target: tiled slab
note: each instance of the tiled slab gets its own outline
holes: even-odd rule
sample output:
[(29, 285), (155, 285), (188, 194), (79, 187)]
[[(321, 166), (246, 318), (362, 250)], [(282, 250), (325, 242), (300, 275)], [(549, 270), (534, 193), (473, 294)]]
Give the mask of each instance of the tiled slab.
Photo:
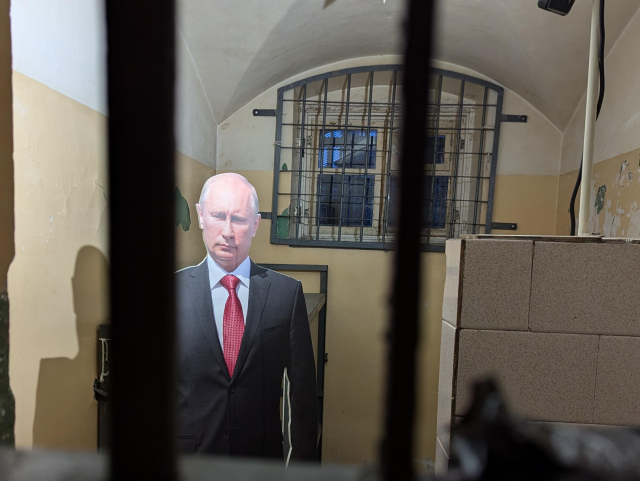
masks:
[(457, 381), (455, 414), (465, 414), (472, 398), (472, 385), (475, 380), (493, 376), (497, 378), (509, 405), (515, 412), (534, 420), (591, 423), (594, 399), (598, 340), (598, 336), (503, 331), (463, 330), (459, 334)]
[(624, 243), (579, 243), (535, 242), (529, 327), (531, 331), (621, 335), (640, 335), (640, 296), (637, 291), (638, 277), (640, 273), (640, 245)]
[(469, 239), (464, 241), (462, 296), (460, 322), (461, 328), (508, 330), (527, 330), (530, 292), (533, 242), (525, 240), (519, 241), (513, 240)]
[(451, 239), (446, 241), (445, 256), (446, 254), (446, 272), (443, 301), (442, 319), (457, 327), (459, 295), (460, 269), (462, 246), (462, 241), (458, 239)]
[(617, 337), (601, 336), (599, 346), (598, 364), (594, 416), (594, 422), (600, 424), (640, 426), (640, 338), (634, 337)]
[(452, 391), (454, 371), (455, 341), (455, 335), (456, 329), (448, 323), (443, 321), (442, 325), (440, 355), (440, 364), (438, 394), (437, 421), (437, 434), (441, 441), (446, 452), (449, 453), (450, 433), (450, 427), (452, 416)]

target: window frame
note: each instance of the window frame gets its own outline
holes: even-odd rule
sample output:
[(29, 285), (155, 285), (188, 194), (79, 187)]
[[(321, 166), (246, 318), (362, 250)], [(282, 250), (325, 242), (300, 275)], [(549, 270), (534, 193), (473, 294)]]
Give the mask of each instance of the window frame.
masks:
[[(356, 74), (394, 71), (400, 74), (402, 70), (402, 65), (392, 64), (351, 68), (334, 71), (302, 79), (279, 88), (277, 92), (276, 129), (274, 148), (274, 160), (270, 242), (277, 245), (287, 245), (301, 247), (314, 247), (371, 250), (393, 250), (394, 240), (388, 238), (382, 242), (370, 242), (365, 240), (368, 236), (364, 234), (363, 241), (335, 240), (319, 231), (317, 239), (289, 238), (278, 237), (278, 210), (280, 193), (279, 188), (283, 130), (284, 95), (287, 91), (331, 78)], [(486, 203), (485, 234), (491, 234), (493, 205), (501, 123), (504, 89), (496, 84), (468, 75), (442, 69), (430, 68), (431, 74), (460, 80), (463, 89), (466, 82), (477, 84), (496, 93), (495, 118), (493, 132), (488, 190)], [(446, 229), (426, 229), (427, 243), (422, 245), (422, 250), (426, 252), (444, 252), (445, 248), (444, 244), (435, 245), (428, 242), (434, 235), (434, 231), (441, 230), (445, 239), (454, 238)], [(440, 173), (442, 164), (435, 162), (436, 176)], [(425, 162), (426, 169), (435, 164), (429, 162)], [(367, 175), (368, 168), (363, 167), (362, 174)], [(455, 177), (451, 177), (453, 186), (455, 192)], [(316, 199), (314, 208), (318, 208), (320, 202)], [(378, 143), (383, 136), (377, 135)], [(401, 101), (395, 104), (401, 106)], [(380, 209), (387, 209), (381, 205)], [(390, 231), (386, 227), (385, 232)], [(344, 237), (352, 237), (348, 234)]]

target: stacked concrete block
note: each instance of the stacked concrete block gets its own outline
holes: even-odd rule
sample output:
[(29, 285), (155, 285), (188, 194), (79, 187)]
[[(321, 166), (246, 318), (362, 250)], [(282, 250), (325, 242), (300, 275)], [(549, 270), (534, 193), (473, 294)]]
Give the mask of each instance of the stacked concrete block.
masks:
[(497, 379), (511, 408), (517, 413), (533, 421), (615, 426), (640, 425), (640, 294), (637, 280), (640, 276), (640, 244), (618, 239), (561, 237), (469, 236), (463, 239), (447, 241), (446, 274), (441, 341), (436, 453), (436, 468), (439, 473), (446, 471), (450, 450), (450, 428), (457, 418), (464, 415), (471, 401), (471, 389), (475, 381), (491, 376)]

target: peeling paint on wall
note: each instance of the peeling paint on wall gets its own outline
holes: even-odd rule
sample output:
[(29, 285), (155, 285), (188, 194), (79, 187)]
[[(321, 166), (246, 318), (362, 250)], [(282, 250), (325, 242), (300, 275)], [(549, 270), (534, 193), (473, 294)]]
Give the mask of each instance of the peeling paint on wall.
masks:
[[(640, 169), (636, 165), (640, 166), (640, 149), (594, 164), (594, 173), (591, 185), (591, 193), (593, 200), (590, 210), (589, 228), (592, 233), (598, 233), (610, 237), (640, 238), (640, 211), (638, 207), (640, 203)], [(572, 182), (564, 182), (560, 181), (566, 188), (573, 187)], [(574, 172), (565, 175), (575, 178)], [(567, 199), (569, 194), (565, 192)]]
[(595, 206), (597, 210), (597, 214), (600, 214), (604, 206), (604, 202), (606, 191), (606, 187), (605, 185), (601, 185), (598, 189), (595, 200)]
[(188, 202), (186, 200), (182, 195), (178, 187), (176, 187), (175, 192), (175, 216), (176, 214), (175, 223), (176, 226), (181, 225), (183, 231), (188, 231), (191, 224), (191, 220)]

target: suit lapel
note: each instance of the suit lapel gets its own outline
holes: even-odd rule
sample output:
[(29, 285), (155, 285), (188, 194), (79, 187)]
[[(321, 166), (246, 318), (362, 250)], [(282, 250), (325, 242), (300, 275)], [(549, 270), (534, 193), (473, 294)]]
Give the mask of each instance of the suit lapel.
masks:
[(192, 279), (193, 285), (191, 292), (192, 300), (196, 315), (197, 320), (213, 353), (216, 360), (228, 380), (230, 379), (217, 331), (214, 316), (209, 278), (208, 266), (206, 260), (193, 270)]
[(235, 380), (241, 372), (246, 360), (261, 321), (270, 286), (270, 282), (266, 277), (266, 269), (262, 268), (251, 262), (250, 281), (248, 305), (248, 311), (246, 315), (246, 320), (245, 331), (242, 340), (233, 376), (231, 380)]

